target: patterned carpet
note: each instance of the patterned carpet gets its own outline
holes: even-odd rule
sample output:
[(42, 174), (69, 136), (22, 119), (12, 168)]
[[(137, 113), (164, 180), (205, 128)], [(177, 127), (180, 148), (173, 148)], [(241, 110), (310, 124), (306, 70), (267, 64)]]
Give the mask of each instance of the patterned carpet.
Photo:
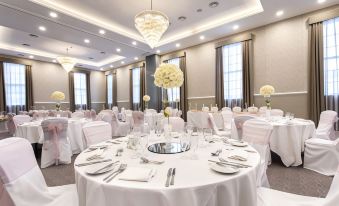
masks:
[[(279, 158), (272, 155), (273, 162), (269, 167), (267, 173), (272, 190), (273, 189), (301, 195), (311, 196), (318, 197), (325, 197), (328, 192), (331, 183), (333, 178), (325, 176), (309, 170), (304, 169), (302, 166), (296, 167), (292, 167), (286, 168), (281, 162)], [(72, 160), (72, 164), (66, 165), (53, 166), (42, 170), (44, 176), (48, 185), (51, 186), (55, 186), (67, 184), (72, 184), (75, 182), (74, 178), (74, 174), (73, 163), (76, 156), (73, 156)]]

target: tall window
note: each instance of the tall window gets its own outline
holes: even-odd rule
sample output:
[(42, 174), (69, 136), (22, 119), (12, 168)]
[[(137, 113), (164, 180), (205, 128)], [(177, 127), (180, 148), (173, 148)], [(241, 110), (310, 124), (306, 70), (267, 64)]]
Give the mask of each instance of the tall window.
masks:
[(6, 107), (7, 111), (12, 113), (16, 113), (19, 111), (23, 110), (27, 110), (26, 105), (26, 80), (25, 65), (9, 63), (3, 63), (4, 67), (4, 79), (5, 87)]
[(324, 92), (325, 96), (339, 96), (339, 16), (338, 18), (332, 19), (324, 22), (323, 32), (324, 36)]
[(139, 68), (135, 68), (133, 69), (132, 70), (132, 90), (133, 98), (132, 96), (133, 105), (133, 109), (135, 110), (140, 109), (140, 103), (141, 81), (140, 76), (141, 78), (141, 69)]
[(87, 109), (87, 87), (86, 74), (82, 73), (74, 73), (74, 90), (75, 104), (75, 108), (78, 109)]
[(225, 106), (232, 108), (232, 107), (237, 106), (242, 106), (243, 96), (243, 80), (242, 49), (242, 43), (235, 43), (233, 44), (227, 45), (223, 47), (223, 62), (224, 80), (223, 84), (224, 90), (224, 96)]
[(107, 100), (108, 108), (112, 108), (113, 104), (113, 75), (111, 74), (107, 76)]
[[(173, 88), (167, 89), (167, 91), (169, 106), (171, 106), (173, 108), (179, 107), (178, 106), (179, 101), (180, 103), (180, 87), (177, 87)], [(180, 68), (180, 58), (175, 58), (167, 61), (167, 63), (176, 65), (177, 66)]]

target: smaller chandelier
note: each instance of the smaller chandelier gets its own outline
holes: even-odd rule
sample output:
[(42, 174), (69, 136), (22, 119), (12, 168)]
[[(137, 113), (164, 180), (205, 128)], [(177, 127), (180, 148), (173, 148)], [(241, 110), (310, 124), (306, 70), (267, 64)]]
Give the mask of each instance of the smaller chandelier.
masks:
[(151, 4), (151, 10), (147, 10), (143, 11), (137, 15), (136, 14), (135, 21), (135, 26), (137, 29), (141, 34), (150, 47), (153, 49), (159, 41), (169, 26), (169, 19), (166, 15), (159, 11), (152, 10), (152, 1)]
[[(56, 58), (57, 60), (66, 71), (67, 73), (71, 71), (74, 67), (76, 63), (76, 59), (74, 58), (73, 58), (66, 56), (61, 56)], [(68, 54), (68, 48), (66, 49), (67, 51), (67, 56)]]

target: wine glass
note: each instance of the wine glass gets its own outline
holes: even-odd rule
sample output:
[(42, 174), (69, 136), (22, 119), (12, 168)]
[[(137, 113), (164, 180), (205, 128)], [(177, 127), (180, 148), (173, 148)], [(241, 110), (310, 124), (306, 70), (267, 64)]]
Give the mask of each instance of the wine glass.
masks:
[(198, 158), (197, 153), (196, 155), (197, 148), (198, 150), (199, 140), (199, 136), (190, 136), (190, 149), (192, 150), (191, 157), (192, 160), (197, 160)]
[(212, 129), (208, 128), (205, 128), (203, 131), (203, 133), (205, 141), (210, 142), (212, 140), (213, 134)]

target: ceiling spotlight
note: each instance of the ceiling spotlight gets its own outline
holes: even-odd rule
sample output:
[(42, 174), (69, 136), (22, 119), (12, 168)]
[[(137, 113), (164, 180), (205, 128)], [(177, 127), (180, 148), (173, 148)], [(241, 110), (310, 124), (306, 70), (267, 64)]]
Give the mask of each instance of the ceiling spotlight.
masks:
[(54, 59), (51, 61), (55, 63), (58, 61)]
[(179, 47), (181, 46), (180, 43), (178, 43), (174, 46)]
[(103, 68), (100, 68), (101, 71), (103, 71)]
[(182, 21), (184, 21), (188, 18), (184, 16), (181, 16), (177, 18), (179, 19), (177, 20)]
[(24, 54), (18, 53), (20, 54), (16, 54), (19, 56), (24, 56)]
[(30, 47), (32, 45), (28, 44), (25, 43), (21, 45), (24, 45), (22, 46)]
[(89, 42), (90, 44), (90, 40), (88, 39), (84, 39), (84, 42), (88, 44)]
[(121, 64), (124, 64), (126, 62), (122, 61), (121, 60)]
[(113, 68), (115, 66), (111, 65), (110, 64), (110, 68)]
[(29, 36), (35, 38), (37, 38), (40, 37), (34, 34), (29, 34)]
[(155, 52), (159, 54), (159, 53), (162, 51), (158, 50)]
[(42, 31), (46, 31), (46, 27), (42, 26), (39, 26), (39, 30)]
[(198, 38), (200, 38), (200, 40), (204, 40), (205, 38), (206, 37), (202, 35)]
[(284, 13), (284, 11), (282, 10), (280, 10), (276, 12), (276, 16), (279, 17), (283, 15)]
[(91, 57), (88, 57), (88, 59), (93, 60), (95, 58)]
[(239, 25), (234, 25), (233, 28), (233, 30), (235, 30), (239, 29)]
[(32, 55), (30, 55), (29, 58), (32, 59), (35, 57)]
[(58, 14), (54, 12), (50, 12), (49, 15), (53, 18), (57, 18), (58, 16)]
[(119, 48), (117, 48), (116, 51), (119, 52), (122, 50)]
[(106, 32), (105, 30), (101, 29), (99, 31), (100, 34), (104, 35)]
[(319, 5), (320, 4), (326, 2), (326, 0), (318, 0)]
[(135, 41), (132, 42), (133, 45), (137, 45), (137, 42)]
[(140, 58), (136, 57), (135, 56), (134, 60), (138, 60)]
[(210, 3), (209, 2), (209, 7), (212, 8), (216, 8), (219, 4), (219, 2), (215, 1)]
[(197, 9), (196, 12), (199, 12), (197, 13), (202, 12), (202, 9), (201, 8)]

